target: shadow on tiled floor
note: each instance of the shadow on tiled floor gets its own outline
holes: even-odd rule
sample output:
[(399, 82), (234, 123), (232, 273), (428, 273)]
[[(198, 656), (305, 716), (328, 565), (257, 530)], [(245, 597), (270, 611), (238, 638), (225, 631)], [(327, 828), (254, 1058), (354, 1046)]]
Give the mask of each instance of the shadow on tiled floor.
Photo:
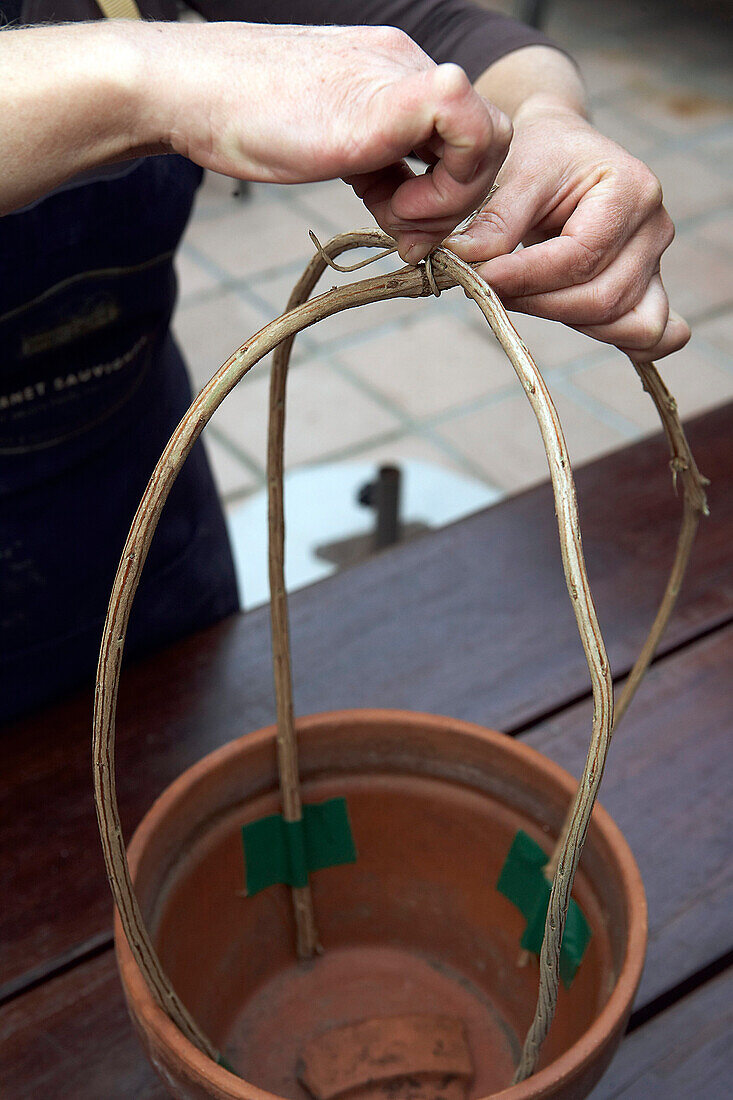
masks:
[[(648, 162), (660, 177), (678, 233), (661, 269), (674, 306), (695, 325), (690, 346), (661, 365), (685, 417), (733, 397), (733, 186), (728, 168), (733, 142), (733, 95), (720, 4), (629, 0), (558, 0), (550, 6), (548, 31), (577, 57), (588, 83), (597, 125)], [(346, 458), (395, 459), (409, 455), (479, 479), (490, 489), (512, 493), (546, 476), (543, 455), (529, 408), (477, 310), (457, 292), (429, 301), (387, 303), (336, 317), (301, 337), (292, 377), (287, 443), (289, 465)], [(198, 388), (238, 344), (283, 309), (291, 287), (312, 252), (307, 229), (323, 235), (368, 224), (369, 217), (348, 188), (340, 182), (294, 187), (253, 186), (248, 201), (233, 200), (231, 180), (208, 175), (180, 256), (181, 300), (174, 323)], [(516, 315), (515, 322), (546, 374), (567, 432), (571, 458), (581, 463), (657, 428), (631, 368), (619, 354), (559, 325)], [(225, 403), (207, 432), (216, 475), (227, 502), (233, 503), (263, 486), (267, 368), (264, 363)]]

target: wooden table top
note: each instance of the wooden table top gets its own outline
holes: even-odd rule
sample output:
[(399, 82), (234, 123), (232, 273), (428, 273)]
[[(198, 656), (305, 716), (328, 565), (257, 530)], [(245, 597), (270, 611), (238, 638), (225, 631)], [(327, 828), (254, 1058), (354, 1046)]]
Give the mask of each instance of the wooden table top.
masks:
[[(730, 855), (733, 616), (733, 403), (686, 425), (700, 469), (711, 478), (711, 518), (703, 522), (680, 601), (655, 663), (612, 747), (600, 797), (624, 832), (638, 860), (648, 894), (650, 935), (647, 963), (628, 1037), (594, 1097), (727, 1097), (733, 1069), (730, 1052), (733, 883)], [(563, 581), (551, 493), (546, 483), (454, 525), (388, 551), (291, 596), (296, 710), (301, 714), (344, 707), (383, 706), (450, 714), (518, 735), (578, 775), (591, 729), (588, 675)], [(111, 903), (96, 830), (90, 775), (91, 690), (6, 728), (0, 736), (3, 781), (0, 793), (0, 1095), (7, 1100), (161, 1098), (167, 1095), (144, 1059), (127, 1019), (111, 950)], [(130, 668), (123, 675), (118, 724), (118, 796), (127, 836), (159, 792), (186, 767), (218, 745), (274, 720), (267, 608), (234, 617)], [(616, 679), (626, 675), (651, 621), (673, 556), (680, 510), (671, 490), (665, 443), (655, 437), (584, 467), (576, 475), (584, 545), (594, 596)]]

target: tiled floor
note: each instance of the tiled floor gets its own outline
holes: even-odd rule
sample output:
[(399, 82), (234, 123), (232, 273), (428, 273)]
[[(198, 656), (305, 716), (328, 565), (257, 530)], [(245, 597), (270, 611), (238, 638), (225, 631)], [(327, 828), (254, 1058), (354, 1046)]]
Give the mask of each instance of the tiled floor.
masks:
[[(661, 365), (685, 416), (733, 398), (733, 186), (729, 169), (733, 139), (733, 89), (727, 69), (729, 45), (715, 12), (726, 5), (644, 0), (556, 0), (550, 5), (549, 32), (578, 58), (586, 77), (598, 126), (649, 162), (662, 180), (668, 207), (677, 225), (677, 237), (662, 266), (672, 303), (694, 324), (694, 337), (687, 349)], [(538, 434), (516, 382), (477, 310), (457, 291), (429, 301), (387, 303), (336, 317), (303, 335), (294, 362), (288, 420), (287, 457), (290, 466), (322, 460), (419, 458), (477, 478), (496, 491), (512, 493), (546, 476)], [(180, 255), (181, 298), (175, 324), (198, 388), (237, 345), (283, 309), (290, 289), (312, 251), (307, 229), (323, 235), (368, 224), (370, 218), (348, 188), (340, 182), (285, 188), (254, 186), (247, 201), (233, 200), (231, 180), (208, 176)], [(517, 316), (515, 322), (546, 375), (566, 429), (571, 458), (581, 463), (655, 429), (656, 422), (629, 364), (611, 349), (553, 323)], [(206, 432), (221, 492), (231, 506), (263, 485), (267, 368), (265, 363), (226, 402)]]

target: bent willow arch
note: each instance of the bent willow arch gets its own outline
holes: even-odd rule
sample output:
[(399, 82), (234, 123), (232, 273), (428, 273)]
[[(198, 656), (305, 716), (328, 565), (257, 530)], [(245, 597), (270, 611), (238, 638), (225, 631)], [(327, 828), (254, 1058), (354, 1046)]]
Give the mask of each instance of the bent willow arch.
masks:
[[(155, 529), (172, 486), (199, 435), (223, 400), (261, 359), (275, 349), (270, 395), (267, 479), (269, 507), (269, 563), (274, 671), (278, 730), (278, 754), (284, 819), (299, 820), (301, 813), (284, 566), (284, 504), (283, 497), (285, 396), (290, 353), (297, 333), (341, 311), (399, 297), (423, 298), (457, 286), (476, 302), (513, 367), (536, 418), (546, 454), (554, 494), (563, 569), (590, 676), (594, 705), (592, 728), (584, 770), (549, 867), (553, 878), (540, 960), (538, 1000), (514, 1079), (519, 1082), (533, 1073), (555, 1012), (559, 981), (560, 948), (573, 883), (602, 776), (613, 731), (626, 710), (652, 658), (677, 597), (701, 514), (706, 514), (705, 480), (699, 473), (682, 428), (675, 403), (653, 365), (631, 361), (657, 408), (669, 444), (674, 482), (682, 485), (683, 517), (672, 569), (655, 619), (614, 711), (612, 678), (584, 562), (573, 475), (559, 418), (541, 373), (509, 319), (498, 297), (473, 269), (446, 250), (437, 249), (426, 263), (334, 288), (316, 298), (309, 298), (328, 264), (345, 251), (366, 247), (394, 250), (394, 240), (377, 229), (340, 234), (318, 250), (293, 291), (286, 312), (260, 330), (233, 353), (198, 394), (171, 437), (154, 470), (133, 521), (114, 581), (100, 652), (96, 686), (93, 749), (95, 797), (101, 840), (109, 879), (128, 943), (155, 1000), (191, 1042), (217, 1062), (221, 1056), (184, 1007), (164, 972), (146, 928), (133, 889), (120, 822), (115, 785), (115, 717), (122, 657), (131, 607)], [(299, 955), (306, 957), (316, 951), (318, 940), (309, 886), (293, 889)]]

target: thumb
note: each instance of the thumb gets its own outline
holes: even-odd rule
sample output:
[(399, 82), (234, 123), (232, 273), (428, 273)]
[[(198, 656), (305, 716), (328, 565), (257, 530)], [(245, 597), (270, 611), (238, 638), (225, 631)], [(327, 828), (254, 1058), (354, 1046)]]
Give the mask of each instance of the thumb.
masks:
[(443, 242), (443, 246), (449, 249), (466, 262), (479, 262), (510, 253), (519, 245), (537, 221), (543, 198), (537, 185), (533, 186), (508, 161), (502, 169), (485, 203), (462, 231), (452, 234)]

